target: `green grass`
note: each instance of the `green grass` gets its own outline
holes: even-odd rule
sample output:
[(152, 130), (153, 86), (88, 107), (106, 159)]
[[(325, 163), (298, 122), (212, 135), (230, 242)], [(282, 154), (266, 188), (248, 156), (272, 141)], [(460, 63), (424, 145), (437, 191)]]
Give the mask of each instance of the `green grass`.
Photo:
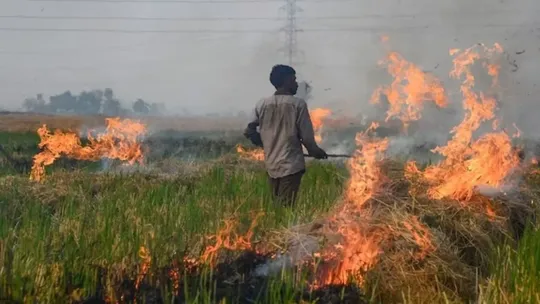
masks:
[[(43, 186), (27, 181), (27, 176), (5, 177), (0, 182), (0, 268), (0, 293), (18, 301), (34, 299), (41, 302), (68, 301), (71, 287), (81, 288), (83, 297), (94, 293), (99, 279), (98, 268), (106, 269), (113, 273), (134, 276), (141, 261), (137, 254), (139, 248), (144, 245), (151, 253), (153, 270), (169, 266), (174, 258), (186, 251), (198, 256), (208, 242), (204, 237), (215, 234), (223, 225), (224, 219), (234, 216), (240, 221), (239, 233), (244, 232), (251, 222), (255, 212), (264, 211), (264, 216), (255, 230), (258, 238), (270, 229), (278, 229), (305, 222), (328, 210), (341, 192), (344, 172), (331, 165), (313, 163), (304, 178), (298, 204), (295, 210), (276, 205), (270, 200), (265, 171), (234, 169), (217, 165), (195, 177), (184, 178), (181, 174), (171, 178), (159, 178), (141, 174), (126, 175), (75, 173), (58, 173), (47, 176)], [(212, 296), (211, 288), (198, 288), (189, 297), (190, 302), (209, 303)], [(168, 286), (161, 286), (165, 298), (171, 298), (167, 293)], [(292, 294), (283, 293), (280, 286), (279, 296), (292, 297)], [(272, 284), (285, 284), (286, 280), (279, 280)], [(265, 302), (276, 296), (267, 295)]]
[[(219, 162), (196, 173), (180, 171), (167, 177), (141, 173), (126, 174), (96, 173), (99, 163), (79, 163), (66, 165), (61, 162), (49, 169), (44, 184), (29, 182), (27, 172), (18, 173), (4, 164), (0, 170), (0, 302), (7, 299), (27, 303), (67, 303), (77, 298), (86, 298), (98, 292), (97, 288), (114, 289), (112, 281), (136, 277), (142, 262), (137, 250), (142, 246), (148, 249), (152, 258), (151, 268), (146, 278), (159, 292), (166, 301), (173, 299), (171, 282), (163, 280), (162, 272), (185, 255), (199, 256), (206, 246), (213, 243), (205, 237), (213, 235), (223, 227), (223, 220), (233, 217), (240, 223), (235, 231), (242, 235), (249, 227), (256, 213), (264, 212), (256, 227), (253, 242), (265, 242), (270, 231), (286, 229), (291, 226), (306, 223), (328, 211), (340, 197), (347, 174), (345, 169), (327, 162), (311, 162), (304, 177), (297, 207), (293, 209), (277, 205), (271, 201), (265, 173), (262, 167), (233, 162)], [(488, 282), (478, 282), (484, 286), (480, 303), (534, 303), (540, 301), (540, 232), (531, 227), (517, 246), (508, 245), (501, 247), (494, 254), (492, 274)], [(302, 292), (303, 272), (285, 271), (272, 278), (256, 297), (258, 303), (296, 303)], [(211, 274), (216, 270), (208, 266), (200, 274), (182, 282), (182, 301), (189, 303), (215, 303), (218, 286)], [(163, 140), (163, 150), (154, 155), (155, 159), (174, 154), (178, 145), (189, 146), (187, 152), (212, 150), (212, 158), (229, 152), (234, 144), (209, 141), (171, 141)], [(29, 160), (36, 151), (37, 137), (32, 133), (18, 134), (0, 133), (0, 143), (17, 158)], [(231, 289), (225, 303), (238, 303), (239, 290)], [(309, 302), (315, 303), (317, 295), (313, 295)], [(197, 145), (202, 142), (205, 148), (197, 149)], [(419, 291), (403, 291), (407, 294)], [(338, 291), (338, 297), (346, 295)]]
[(492, 277), (486, 284), (482, 297), (482, 303), (510, 303), (515, 304), (536, 303), (540, 303), (540, 230), (529, 228), (524, 235), (517, 246), (509, 245), (503, 246), (496, 251), (492, 271)]

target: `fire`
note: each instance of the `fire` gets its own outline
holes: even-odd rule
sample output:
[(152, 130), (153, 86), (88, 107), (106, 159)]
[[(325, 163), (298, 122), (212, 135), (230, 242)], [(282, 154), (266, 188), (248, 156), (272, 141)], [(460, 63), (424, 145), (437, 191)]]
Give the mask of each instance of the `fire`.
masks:
[(396, 52), (390, 52), (386, 60), (379, 62), (387, 65), (387, 69), (394, 79), (390, 85), (378, 88), (373, 94), (371, 98), (371, 103), (378, 104), (382, 96), (386, 96), (389, 104), (386, 120), (387, 122), (393, 118), (398, 118), (403, 124), (405, 131), (411, 122), (420, 119), (424, 103), (433, 101), (439, 107), (447, 107), (447, 99), (445, 89), (440, 81), (433, 76), (425, 72), (413, 63), (409, 62)]
[(137, 277), (135, 284), (135, 289), (138, 290), (142, 281), (148, 272), (149, 269), (152, 261), (151, 256), (149, 251), (146, 247), (142, 246), (141, 246), (138, 252), (139, 256), (142, 260), (141, 265), (141, 269)]
[(241, 145), (240, 144), (236, 146), (236, 152), (243, 158), (258, 161), (262, 161), (265, 159), (264, 155), (264, 151), (262, 148), (258, 148), (253, 150), (248, 150), (246, 149)]
[(403, 224), (410, 234), (420, 249), (420, 251), (416, 253), (415, 258), (419, 260), (423, 260), (429, 253), (434, 251), (435, 247), (432, 241), (433, 237), (428, 229), (419, 221), (417, 217), (411, 217), (409, 220), (403, 221)]
[(213, 265), (220, 249), (237, 250), (244, 250), (252, 248), (251, 240), (254, 233), (254, 229), (257, 225), (257, 221), (264, 213), (259, 213), (254, 218), (248, 230), (244, 236), (238, 235), (232, 231), (236, 226), (236, 221), (233, 219), (224, 220), (225, 226), (214, 236), (209, 237), (209, 239), (215, 238), (216, 241), (214, 245), (207, 246), (201, 257), (201, 261), (209, 263)]
[(357, 144), (360, 148), (348, 164), (351, 172), (351, 176), (345, 192), (345, 201), (343, 206), (331, 220), (332, 225), (341, 239), (339, 244), (325, 248), (321, 255), (325, 261), (319, 272), (316, 284), (346, 284), (351, 276), (359, 282), (363, 282), (363, 274), (376, 264), (378, 257), (381, 252), (380, 244), (386, 237), (386, 233), (375, 226), (369, 225), (371, 217), (370, 208), (366, 206), (366, 202), (379, 191), (385, 180), (380, 168), (381, 155), (386, 149), (388, 145), (388, 139), (372, 139), (367, 136), (368, 132), (375, 129), (378, 125), (374, 124), (367, 131), (358, 134), (356, 138)]
[[(357, 150), (348, 163), (350, 177), (346, 186), (342, 204), (325, 222), (321, 230), (327, 241), (320, 251), (313, 253), (314, 257), (321, 259), (321, 263), (316, 265), (314, 286), (334, 284), (346, 284), (353, 280), (361, 284), (366, 280), (366, 273), (376, 266), (387, 248), (391, 248), (397, 238), (404, 239), (416, 248), (411, 256), (417, 260), (424, 260), (437, 249), (435, 238), (430, 229), (415, 216), (388, 219), (379, 213), (378, 204), (386, 204), (373, 198), (382, 192), (387, 180), (382, 171), (381, 164), (389, 144), (389, 139), (369, 137), (369, 133), (377, 128), (378, 124), (373, 124), (369, 129), (356, 135)], [(503, 131), (498, 131), (500, 122), (494, 118), (498, 102), (487, 94), (474, 92), (475, 80), (471, 70), (472, 65), (482, 59), (488, 59), (482, 64), (492, 79), (491, 85), (494, 89), (498, 84), (499, 65), (490, 61), (503, 49), (496, 43), (493, 48), (480, 45), (464, 50), (451, 50), (454, 67), (450, 74), (453, 78), (462, 79), (461, 90), (465, 115), (463, 121), (451, 131), (453, 138), (444, 146), (433, 149), (445, 157), (440, 163), (420, 170), (413, 161), (406, 162), (405, 171), (406, 178), (421, 177), (429, 184), (428, 196), (433, 199), (451, 198), (464, 202), (470, 200), (479, 187), (501, 188), (519, 164), (519, 159), (511, 141), (512, 136)], [(373, 95), (372, 102), (377, 103), (382, 95), (387, 95), (389, 105), (386, 120), (394, 118), (400, 119), (405, 128), (412, 122), (420, 119), (425, 102), (434, 102), (437, 107), (447, 106), (446, 91), (439, 80), (423, 71), (415, 65), (404, 60), (399, 54), (393, 52), (387, 57), (388, 71), (395, 78), (391, 85), (377, 89)], [(493, 132), (474, 138), (473, 134), (487, 121), (492, 121)], [(498, 216), (487, 198), (480, 201), (491, 220)], [(240, 240), (234, 247), (241, 248), (248, 246)], [(514, 125), (516, 131), (515, 138), (521, 134), (520, 130)], [(208, 251), (212, 253), (222, 241)], [(227, 236), (231, 229), (228, 225), (225, 229)]]
[(169, 270), (169, 276), (172, 282), (173, 288), (173, 290), (175, 294), (179, 294), (180, 290), (180, 271), (177, 266), (174, 268)]
[(315, 140), (319, 145), (322, 141), (322, 130), (324, 123), (324, 119), (333, 113), (331, 111), (330, 109), (322, 108), (316, 108), (312, 110), (311, 109), (310, 113), (315, 135)]
[(347, 201), (358, 207), (362, 207), (367, 200), (372, 197), (375, 192), (380, 188), (385, 179), (381, 171), (379, 164), (381, 156), (387, 148), (389, 143), (388, 139), (370, 139), (367, 133), (376, 129), (379, 125), (374, 123), (364, 132), (357, 134), (356, 139), (357, 146), (362, 147), (355, 154), (348, 164), (351, 175), (345, 192)]
[(45, 174), (45, 167), (52, 164), (55, 160), (63, 156), (79, 160), (85, 160), (96, 161), (102, 158), (118, 159), (133, 164), (136, 162), (142, 163), (143, 155), (138, 138), (147, 131), (144, 124), (127, 119), (123, 120), (119, 118), (106, 118), (107, 127), (106, 132), (95, 137), (88, 133), (89, 144), (82, 147), (81, 140), (77, 134), (70, 132), (65, 132), (57, 130), (52, 134), (45, 125), (37, 130), (41, 140), (38, 147), (43, 150), (38, 154), (34, 156), (34, 162), (30, 176), (30, 180), (41, 181)]
[[(502, 49), (497, 43), (492, 49), (482, 45), (470, 48), (462, 52), (458, 50), (451, 50), (450, 54), (455, 56), (453, 61), (454, 67), (450, 74), (453, 78), (464, 78), (460, 88), (463, 95), (463, 107), (465, 111), (465, 117), (461, 123), (452, 130), (453, 138), (443, 147), (438, 147), (433, 151), (441, 154), (446, 157), (441, 163), (429, 167), (421, 174), (431, 186), (427, 193), (431, 198), (438, 199), (447, 197), (465, 202), (471, 198), (477, 187), (481, 186), (500, 187), (508, 176), (516, 169), (519, 163), (519, 158), (512, 145), (510, 136), (505, 132), (495, 132), (486, 134), (474, 141), (473, 134), (483, 123), (495, 118), (496, 100), (482, 93), (477, 94), (473, 89), (475, 80), (470, 67), (478, 60), (482, 58), (481, 51), (487, 55), (487, 59), (498, 53), (502, 53)], [(492, 86), (496, 86), (499, 67), (493, 63), (484, 63), (483, 66), (488, 69), (488, 74), (493, 77)]]

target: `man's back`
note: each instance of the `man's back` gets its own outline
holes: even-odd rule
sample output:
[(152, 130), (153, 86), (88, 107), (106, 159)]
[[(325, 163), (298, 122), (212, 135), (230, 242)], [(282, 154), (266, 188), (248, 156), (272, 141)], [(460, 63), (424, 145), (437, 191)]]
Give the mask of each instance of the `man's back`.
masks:
[(293, 204), (299, 189), (301, 179), (305, 169), (305, 162), (302, 149), (302, 143), (311, 155), (318, 159), (323, 159), (327, 157), (326, 152), (317, 146), (314, 137), (313, 127), (305, 100), (294, 97), (298, 89), (295, 70), (291, 66), (275, 65), (270, 74), (270, 81), (276, 90), (273, 96), (263, 99), (256, 105), (253, 115), (244, 132), (244, 136), (249, 138), (254, 145), (263, 147), (265, 154), (265, 162), (274, 198), (289, 205)]
[(277, 178), (297, 173), (305, 169), (305, 162), (302, 147), (302, 139), (309, 144), (313, 135), (313, 129), (305, 101), (290, 95), (273, 95), (262, 100), (258, 103), (255, 111), (259, 122), (259, 130), (263, 144), (265, 155), (265, 161), (268, 173), (272, 178)]

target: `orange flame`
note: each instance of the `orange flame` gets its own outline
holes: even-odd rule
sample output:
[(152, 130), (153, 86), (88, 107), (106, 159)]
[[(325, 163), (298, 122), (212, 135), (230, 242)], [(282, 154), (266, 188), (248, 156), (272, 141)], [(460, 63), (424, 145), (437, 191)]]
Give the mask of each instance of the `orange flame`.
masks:
[(173, 287), (173, 290), (176, 295), (178, 295), (180, 291), (180, 273), (179, 269), (175, 267), (175, 268), (169, 270), (169, 276), (171, 279)]
[(128, 119), (122, 120), (119, 118), (106, 118), (107, 128), (105, 133), (96, 137), (88, 134), (89, 145), (82, 147), (80, 137), (74, 133), (67, 133), (57, 130), (52, 135), (45, 125), (37, 130), (41, 140), (38, 147), (44, 150), (34, 157), (34, 162), (30, 176), (30, 180), (41, 181), (45, 174), (45, 167), (52, 164), (55, 160), (63, 156), (80, 160), (87, 160), (96, 161), (102, 158), (118, 159), (126, 161), (130, 164), (137, 162), (142, 163), (143, 155), (138, 139), (146, 130), (145, 125), (141, 123), (132, 121)]
[(135, 289), (138, 290), (142, 281), (148, 272), (149, 269), (151, 264), (151, 256), (149, 250), (143, 246), (141, 246), (138, 252), (139, 256), (140, 257), (142, 261), (141, 265), (141, 269), (137, 277), (135, 284)]
[(432, 252), (436, 249), (432, 241), (433, 237), (428, 229), (419, 221), (417, 217), (411, 217), (409, 220), (403, 221), (403, 224), (408, 231), (409, 231), (418, 247), (420, 248), (420, 251), (416, 253), (415, 257), (420, 260), (423, 260), (428, 254)]
[(421, 118), (421, 112), (424, 106), (424, 103), (434, 101), (437, 106), (442, 107), (447, 107), (447, 99), (445, 90), (441, 82), (433, 76), (423, 71), (416, 65), (407, 61), (399, 54), (391, 51), (386, 60), (382, 61), (381, 64), (386, 64), (388, 72), (392, 75), (394, 79), (391, 85), (378, 88), (373, 94), (371, 98), (371, 103), (375, 104), (380, 103), (381, 96), (386, 96), (389, 103), (386, 120), (387, 122), (393, 118), (397, 118), (401, 120), (406, 131), (410, 123)]
[(321, 254), (326, 263), (320, 268), (316, 284), (345, 284), (352, 277), (359, 282), (363, 282), (363, 274), (375, 265), (378, 257), (381, 252), (380, 244), (385, 237), (384, 233), (377, 228), (369, 225), (370, 213), (365, 204), (380, 188), (385, 180), (380, 168), (381, 155), (386, 149), (388, 145), (388, 139), (372, 139), (367, 136), (368, 132), (376, 128), (377, 124), (373, 124), (368, 130), (357, 135), (356, 140), (360, 149), (349, 162), (351, 177), (347, 186), (345, 194), (346, 199), (344, 205), (331, 221), (337, 228), (337, 232), (341, 237), (341, 243), (325, 248)]
[(377, 128), (379, 124), (374, 123), (364, 132), (357, 134), (356, 139), (357, 146), (361, 147), (354, 156), (348, 163), (351, 174), (346, 191), (346, 197), (348, 201), (358, 207), (362, 207), (365, 202), (377, 191), (385, 180), (379, 165), (380, 159), (380, 154), (384, 152), (387, 148), (389, 143), (388, 139), (372, 139), (367, 136), (367, 133)]
[(310, 114), (315, 134), (315, 140), (319, 145), (322, 141), (322, 129), (324, 121), (324, 119), (330, 115), (332, 113), (330, 109), (322, 108), (316, 108), (312, 110), (311, 109)]
[[(433, 151), (441, 154), (446, 157), (441, 163), (429, 167), (424, 171), (423, 176), (431, 185), (428, 194), (431, 198), (438, 199), (447, 197), (463, 201), (469, 200), (478, 186), (500, 187), (507, 177), (519, 165), (519, 159), (511, 143), (511, 138), (504, 132), (489, 133), (473, 141), (473, 132), (477, 130), (481, 124), (495, 117), (496, 102), (494, 98), (486, 96), (482, 93), (478, 94), (473, 91), (475, 80), (470, 67), (482, 56), (475, 46), (462, 52), (458, 50), (451, 50), (451, 54), (455, 56), (454, 61), (454, 68), (450, 74), (454, 78), (464, 77), (461, 87), (461, 91), (464, 97), (463, 106), (466, 112), (464, 120), (452, 130), (453, 138), (443, 147), (438, 147)], [(492, 63), (484, 63), (484, 67), (488, 67), (488, 74), (494, 78), (491, 85), (496, 86), (499, 67)], [(481, 45), (481, 51), (487, 54), (489, 60), (494, 54), (502, 52), (502, 48), (497, 44), (492, 49)]]
[(252, 150), (248, 150), (243, 147), (243, 146), (239, 144), (239, 145), (236, 146), (236, 152), (243, 158), (258, 161), (262, 161), (265, 159), (264, 154), (264, 150), (261, 148), (257, 148)]
[(212, 246), (207, 246), (201, 257), (202, 262), (207, 262), (213, 265), (220, 249), (237, 250), (244, 250), (253, 248), (251, 242), (258, 219), (264, 214), (259, 212), (254, 218), (248, 230), (244, 236), (240, 236), (233, 232), (236, 225), (236, 221), (232, 219), (224, 220), (225, 226), (214, 236), (209, 237), (209, 239), (215, 238), (217, 242)]

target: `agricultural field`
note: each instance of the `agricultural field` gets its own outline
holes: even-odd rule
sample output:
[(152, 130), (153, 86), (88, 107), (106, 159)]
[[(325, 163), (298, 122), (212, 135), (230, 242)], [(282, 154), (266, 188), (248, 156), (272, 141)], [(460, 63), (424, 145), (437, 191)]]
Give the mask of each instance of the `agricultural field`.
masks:
[[(14, 118), (0, 133), (2, 147), (0, 189), (0, 302), (15, 303), (540, 303), (540, 235), (536, 223), (540, 193), (540, 176), (535, 160), (508, 132), (495, 130), (473, 137), (475, 130), (495, 117), (494, 101), (473, 91), (473, 83), (463, 81), (465, 115), (445, 144), (433, 151), (430, 145), (411, 146), (406, 154), (391, 149), (397, 141), (415, 135), (415, 122), (421, 120), (422, 102), (446, 106), (443, 85), (394, 53), (387, 64), (405, 69), (389, 69), (395, 79), (415, 73), (414, 82), (395, 82), (377, 92), (393, 97), (415, 91), (411, 98), (388, 98), (390, 118), (402, 122), (396, 131), (382, 120), (377, 124), (328, 124), (328, 117), (317, 117), (313, 108), (312, 117), (320, 145), (330, 152), (352, 156), (321, 161), (309, 160), (298, 202), (292, 207), (277, 205), (270, 197), (261, 152), (249, 145), (241, 135), (241, 127), (202, 124), (200, 130), (158, 126), (149, 121), (122, 119), (72, 118), (71, 133), (58, 117), (19, 117), (23, 123)], [(489, 57), (498, 50), (476, 47), (457, 54), (456, 59)], [(476, 60), (461, 60), (464, 79), (471, 80), (467, 66)], [(97, 129), (99, 134), (84, 135), (84, 128)], [(395, 106), (399, 103), (412, 102), (404, 107)], [(29, 119), (35, 123), (26, 129)]]

